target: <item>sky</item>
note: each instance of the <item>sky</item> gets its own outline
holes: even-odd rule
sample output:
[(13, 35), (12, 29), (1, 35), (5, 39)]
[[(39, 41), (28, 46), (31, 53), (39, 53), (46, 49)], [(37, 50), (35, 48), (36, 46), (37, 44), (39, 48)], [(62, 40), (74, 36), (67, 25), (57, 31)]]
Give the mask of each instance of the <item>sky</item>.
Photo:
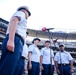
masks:
[(39, 30), (43, 27), (51, 28), (55, 28), (67, 30), (75, 30), (76, 32), (75, 28), (76, 30), (76, 25), (75, 27), (76, 23), (76, 0), (0, 0), (0, 17), (8, 21), (10, 20), (10, 18), (15, 11), (16, 13), (16, 9), (20, 6), (24, 6), (24, 5), (29, 7), (31, 12), (31, 16), (29, 18), (27, 23), (27, 27), (31, 29), (37, 29)]

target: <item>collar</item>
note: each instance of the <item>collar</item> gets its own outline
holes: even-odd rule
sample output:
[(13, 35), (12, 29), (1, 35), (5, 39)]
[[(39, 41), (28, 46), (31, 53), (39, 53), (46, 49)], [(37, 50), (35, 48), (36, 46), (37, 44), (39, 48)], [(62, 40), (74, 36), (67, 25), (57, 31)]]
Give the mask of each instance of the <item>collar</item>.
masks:
[(61, 51), (61, 50), (58, 52), (62, 52), (66, 53), (66, 51), (65, 50)]
[(60, 52), (66, 52), (64, 50), (60, 50)]
[(45, 47), (45, 49), (51, 49), (46, 47)]
[(37, 47), (37, 45), (33, 44), (34, 47)]

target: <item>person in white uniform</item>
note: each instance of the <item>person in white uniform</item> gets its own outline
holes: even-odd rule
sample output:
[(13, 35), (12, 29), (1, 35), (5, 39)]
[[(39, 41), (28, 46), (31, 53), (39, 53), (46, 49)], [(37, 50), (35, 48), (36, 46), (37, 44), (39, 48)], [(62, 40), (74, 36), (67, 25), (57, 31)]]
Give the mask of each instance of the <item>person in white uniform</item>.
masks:
[(27, 27), (26, 23), (27, 25), (27, 20), (28, 18), (31, 14), (28, 7), (26, 6), (22, 6), (18, 8), (17, 11), (18, 12), (15, 12), (11, 18), (7, 29), (6, 36), (2, 44), (2, 54), (0, 62), (0, 75), (14, 75), (14, 73), (15, 69), (20, 57), (21, 57), (24, 43), (26, 39), (26, 33)]
[(65, 48), (64, 44), (60, 44), (59, 47), (59, 53), (58, 51), (55, 55), (55, 59), (54, 57), (56, 66), (56, 70), (58, 74), (59, 75), (71, 75), (72, 71), (73, 65), (72, 61), (73, 59), (69, 52), (65, 51), (64, 48)]
[[(28, 57), (28, 47), (26, 43), (25, 43), (23, 47), (22, 58), (23, 56), (26, 60)], [(29, 34), (29, 32), (26, 32), (26, 38)]]
[(50, 47), (51, 44), (49, 40), (48, 40), (46, 41), (45, 42), (45, 47), (41, 49), (40, 64), (42, 73), (40, 74), (43, 75), (53, 75), (54, 71), (54, 55), (53, 51)]
[(40, 71), (40, 51), (38, 47), (37, 46), (40, 41), (40, 39), (38, 38), (34, 38), (32, 42), (33, 44), (29, 46), (28, 51), (29, 49), (28, 58), (28, 75), (39, 75)]

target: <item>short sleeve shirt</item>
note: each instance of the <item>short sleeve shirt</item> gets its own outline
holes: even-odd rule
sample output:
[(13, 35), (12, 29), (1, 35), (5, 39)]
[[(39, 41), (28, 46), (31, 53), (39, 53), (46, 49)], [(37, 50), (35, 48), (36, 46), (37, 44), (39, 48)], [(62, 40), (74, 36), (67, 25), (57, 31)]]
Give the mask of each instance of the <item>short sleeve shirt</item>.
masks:
[(43, 59), (42, 64), (51, 64), (51, 58), (52, 60), (52, 64), (54, 64), (54, 62), (52, 58), (54, 57), (54, 54), (52, 48), (50, 51), (50, 48), (47, 48), (45, 47), (41, 49), (41, 56), (43, 56)]
[[(20, 35), (24, 40), (25, 42), (26, 38), (26, 33), (27, 27), (26, 23), (27, 25), (27, 20), (26, 20), (24, 12), (20, 11), (16, 11), (18, 12), (14, 13), (10, 20), (11, 21), (13, 18), (14, 17), (18, 17), (20, 21), (17, 26), (16, 33)], [(9, 23), (6, 34), (9, 34), (9, 29), (10, 23), (9, 21)]]
[(54, 60), (58, 62), (58, 64), (62, 63), (65, 64), (63, 63), (68, 64), (69, 64), (69, 61), (72, 60), (73, 60), (73, 59), (69, 52), (63, 51), (65, 52), (60, 52), (60, 51), (56, 53)]
[(25, 44), (24, 43), (22, 54), (23, 57), (27, 58), (28, 56), (28, 46)]
[(32, 52), (31, 59), (31, 61), (38, 62), (40, 62), (40, 51), (38, 47), (35, 45), (33, 44), (29, 46), (28, 51), (31, 52)]

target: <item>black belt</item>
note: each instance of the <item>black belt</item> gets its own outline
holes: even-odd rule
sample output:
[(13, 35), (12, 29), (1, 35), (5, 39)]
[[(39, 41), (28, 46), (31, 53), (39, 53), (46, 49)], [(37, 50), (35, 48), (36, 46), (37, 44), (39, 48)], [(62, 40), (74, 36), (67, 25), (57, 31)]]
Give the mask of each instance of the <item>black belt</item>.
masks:
[(25, 60), (25, 57), (21, 56), (21, 59)]
[(57, 65), (61, 66), (66, 66), (70, 64), (64, 64), (66, 63), (62, 64), (64, 63), (60, 64)]
[[(18, 36), (21, 40), (24, 46), (24, 41), (22, 37), (18, 34), (16, 32), (15, 36)], [(8, 33), (7, 35), (9, 35)]]

